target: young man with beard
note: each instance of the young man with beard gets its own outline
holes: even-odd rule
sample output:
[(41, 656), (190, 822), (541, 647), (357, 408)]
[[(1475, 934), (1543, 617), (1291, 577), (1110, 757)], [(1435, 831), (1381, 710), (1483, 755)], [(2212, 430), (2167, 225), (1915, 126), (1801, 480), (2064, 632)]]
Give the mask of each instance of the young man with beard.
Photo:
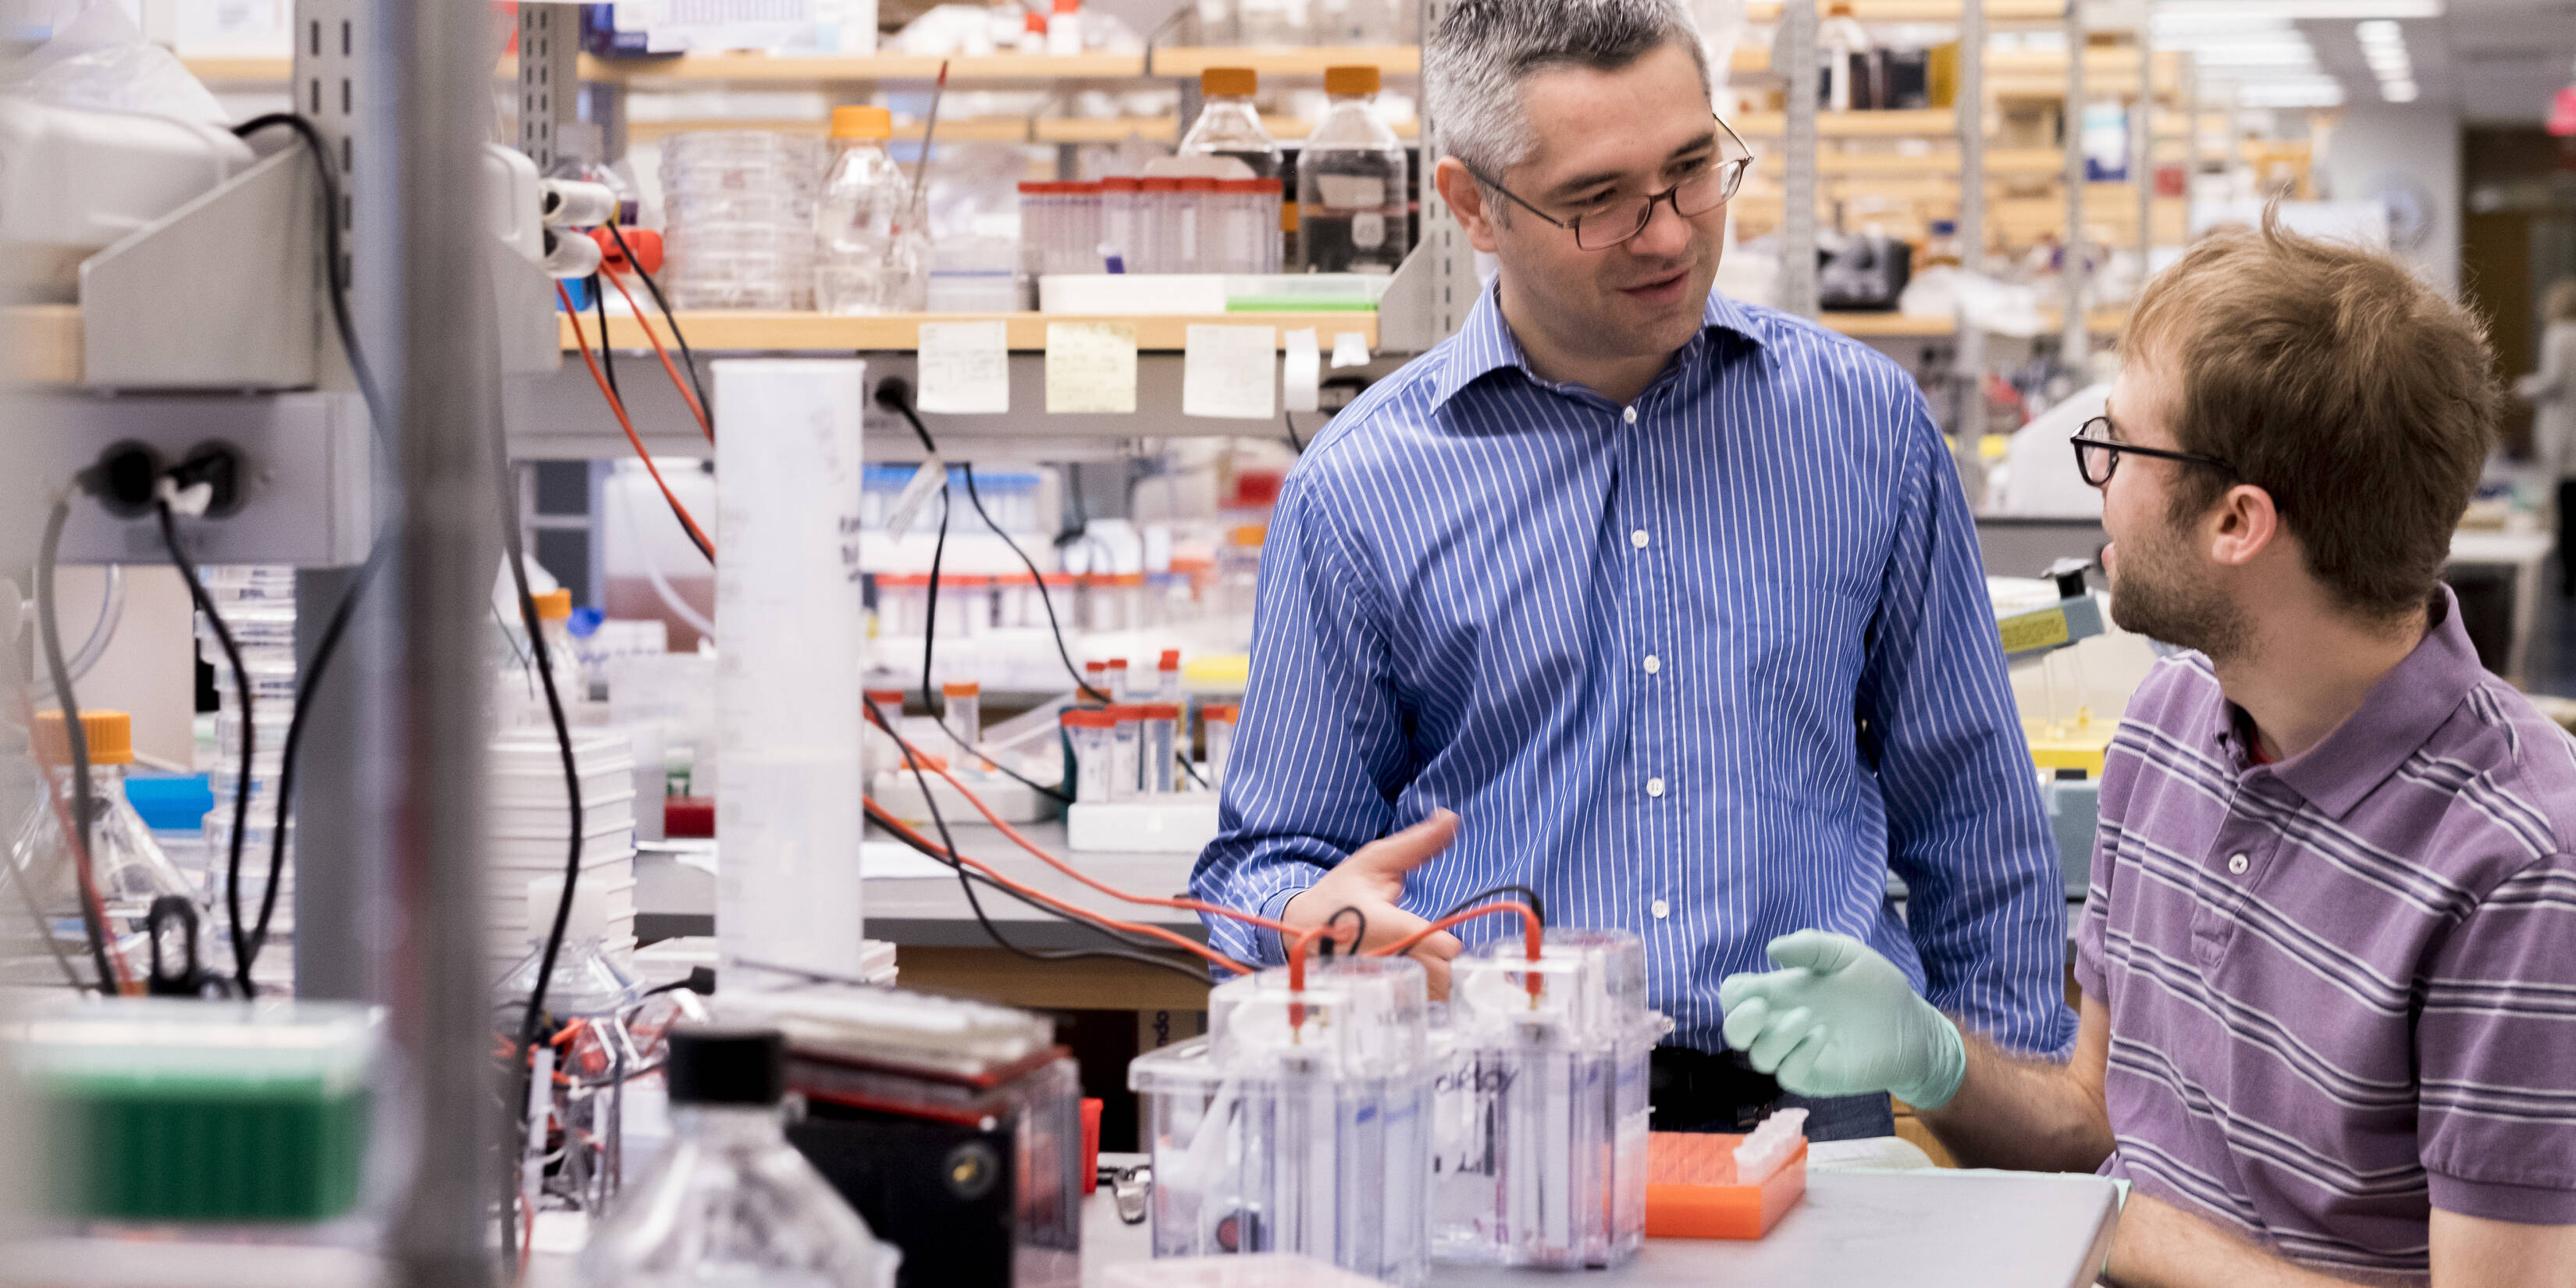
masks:
[(1777, 970), (1725, 981), (1726, 1038), (1790, 1089), (1814, 1095), (1889, 1089), (1913, 1102), (1964, 1161), (2037, 1169), (2095, 1169), (2133, 1183), (2106, 1277), (2130, 1285), (2432, 1284), (2437, 1288), (2576, 1285), (2576, 744), (2479, 664), (2439, 571), (2492, 439), (2495, 393), (2480, 328), (2386, 257), (2289, 235), (2269, 222), (2197, 244), (2140, 299), (2107, 412), (2075, 439), (2086, 479), (2103, 492), (2113, 615), (2125, 628), (2194, 650), (2160, 664), (2135, 695), (2106, 765), (2092, 884), (2078, 937), (2079, 1039), (2069, 1065), (2022, 1062), (1968, 1038), (1858, 941), (1806, 930), (1769, 945)]

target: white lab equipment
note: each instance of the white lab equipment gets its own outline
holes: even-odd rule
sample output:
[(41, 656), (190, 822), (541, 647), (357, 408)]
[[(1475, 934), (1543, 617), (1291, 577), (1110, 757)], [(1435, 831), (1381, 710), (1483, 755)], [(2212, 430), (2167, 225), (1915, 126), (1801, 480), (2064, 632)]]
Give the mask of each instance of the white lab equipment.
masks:
[(248, 144), (218, 126), (135, 112), (85, 110), (12, 97), (0, 100), (0, 228), (7, 261), (0, 277), (36, 302), (73, 302), (78, 296), (80, 262), (251, 167), (258, 158)]
[(1625, 931), (1549, 929), (1534, 963), (1519, 936), (1490, 942), (1453, 962), (1447, 1030), (1434, 1034), (1443, 1056), (1434, 1103), (1433, 1255), (1444, 1262), (1561, 1268), (1610, 1267), (1631, 1257), (1642, 1244), (1649, 1121), (1648, 1054), (1667, 1025), (1648, 1006), (1642, 941)]
[(1122, 704), (1111, 705), (1107, 710), (1114, 723), (1108, 759), (1110, 779), (1110, 800), (1128, 800), (1140, 795), (1144, 710), (1141, 706)]
[(1393, 273), (1410, 248), (1407, 184), (1408, 166), (1404, 143), (1376, 116), (1373, 100), (1379, 89), (1379, 70), (1372, 66), (1341, 66), (1326, 69), (1325, 83), (1330, 105), (1324, 119), (1303, 144), (1298, 165), (1298, 270), (1310, 272)]
[(1302, 973), (1285, 966), (1226, 981), (1209, 994), (1209, 1035), (1140, 1056), (1129, 1067), (1129, 1087), (1145, 1097), (1146, 1145), (1154, 1158), (1153, 1245), (1157, 1258), (1232, 1253), (1295, 1252), (1401, 1286), (1419, 1284), (1427, 1277), (1430, 1156), (1427, 1116), (1433, 1065), (1427, 1043), (1425, 979), (1420, 964), (1406, 957), (1348, 957), (1311, 962)]
[[(959, 748), (970, 749), (978, 746), (983, 738), (980, 691), (980, 683), (973, 681), (949, 681), (942, 685), (944, 704), (942, 722), (953, 736)], [(985, 767), (981, 757), (969, 754), (965, 759), (971, 767)]]
[(780, 1104), (785, 1090), (786, 1048), (778, 1031), (709, 1027), (677, 1027), (670, 1033), (666, 1072), (674, 1136), (657, 1173), (628, 1189), (607, 1222), (594, 1234), (579, 1263), (579, 1282), (599, 1288), (675, 1288), (682, 1285), (769, 1283), (806, 1288), (891, 1288), (901, 1254), (878, 1239), (817, 1170), (785, 1139)]
[(718, 661), (719, 716), (727, 776), (717, 826), (726, 843), (717, 899), (724, 989), (754, 988), (777, 979), (753, 963), (842, 977), (861, 975), (859, 850), (862, 828), (864, 702), (860, 666), (817, 666), (817, 659), (856, 659), (866, 644), (857, 564), (864, 362), (844, 360), (730, 360), (713, 363), (717, 411), (727, 422), (763, 430), (720, 437), (717, 448), (720, 546), (728, 554), (717, 570), (717, 603), (727, 633)]

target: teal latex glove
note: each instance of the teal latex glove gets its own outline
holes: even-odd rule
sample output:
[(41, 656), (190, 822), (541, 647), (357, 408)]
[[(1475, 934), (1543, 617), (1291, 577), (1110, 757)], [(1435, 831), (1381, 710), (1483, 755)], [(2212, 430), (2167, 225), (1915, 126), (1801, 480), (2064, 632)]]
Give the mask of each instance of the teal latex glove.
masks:
[(1729, 975), (1720, 986), (1725, 1041), (1794, 1094), (1819, 1097), (1891, 1092), (1915, 1107), (1937, 1111), (1954, 1097), (1965, 1072), (1965, 1046), (1956, 1025), (1917, 994), (1897, 966), (1853, 937), (1816, 930), (1803, 930), (1772, 940), (1766, 949), (1778, 971)]

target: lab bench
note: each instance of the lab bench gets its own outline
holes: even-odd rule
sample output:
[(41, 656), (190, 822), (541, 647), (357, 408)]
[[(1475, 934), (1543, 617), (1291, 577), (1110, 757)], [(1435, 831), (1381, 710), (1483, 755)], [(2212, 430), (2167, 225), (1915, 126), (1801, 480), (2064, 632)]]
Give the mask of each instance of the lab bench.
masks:
[[(1563, 1284), (1591, 1288), (1701, 1288), (1706, 1285), (1775, 1284), (1814, 1288), (2064, 1288), (2091, 1284), (2107, 1253), (2119, 1211), (2114, 1183), (2098, 1176), (1930, 1170), (1917, 1172), (1809, 1172), (1805, 1197), (1763, 1238), (1756, 1241), (1648, 1239), (1638, 1257), (1615, 1269), (1576, 1273), (1434, 1265), (1431, 1288)], [(1085, 1201), (1082, 1262), (1084, 1288), (1098, 1288), (1107, 1267), (1150, 1257), (1150, 1225), (1124, 1225), (1105, 1189)]]

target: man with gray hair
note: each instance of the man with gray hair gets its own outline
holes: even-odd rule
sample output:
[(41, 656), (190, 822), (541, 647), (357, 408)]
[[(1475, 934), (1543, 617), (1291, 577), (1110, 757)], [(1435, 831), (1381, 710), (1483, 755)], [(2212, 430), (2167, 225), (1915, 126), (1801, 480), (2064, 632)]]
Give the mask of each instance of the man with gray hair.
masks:
[[(1712, 294), (1729, 200), (1752, 158), (1714, 114), (1697, 33), (1674, 0), (1458, 0), (1425, 44), (1423, 78), (1443, 145), (1429, 180), (1500, 271), (1458, 333), (1369, 390), (1315, 439), (1283, 488), (1264, 549), (1250, 683), (1224, 786), (1221, 829), (1192, 876), (1198, 895), (1310, 929), (1356, 907), (1369, 943), (1390, 943), (1506, 887), (1541, 905), (1550, 926), (1622, 928), (1644, 941), (1652, 999), (1677, 1025), (1654, 1064), (1657, 1125), (1730, 1129), (1791, 1096), (1725, 1054), (1719, 980), (1760, 965), (1769, 939), (1811, 926), (1850, 934), (1889, 958), (1939, 1007), (2008, 1050), (2059, 1054), (2074, 1032), (2063, 998), (2065, 898), (1953, 465), (1914, 382), (1890, 361), (1812, 323)], [(1816, 1139), (1888, 1134), (1891, 1106), (1884, 1095), (1805, 1102)], [(1413, 947), (1443, 992), (1450, 957), (1515, 928), (1485, 916)], [(1278, 961), (1279, 937), (1212, 919), (1210, 936), (1225, 952)], [(1887, 893), (1891, 870), (1909, 892), (1903, 912)]]

